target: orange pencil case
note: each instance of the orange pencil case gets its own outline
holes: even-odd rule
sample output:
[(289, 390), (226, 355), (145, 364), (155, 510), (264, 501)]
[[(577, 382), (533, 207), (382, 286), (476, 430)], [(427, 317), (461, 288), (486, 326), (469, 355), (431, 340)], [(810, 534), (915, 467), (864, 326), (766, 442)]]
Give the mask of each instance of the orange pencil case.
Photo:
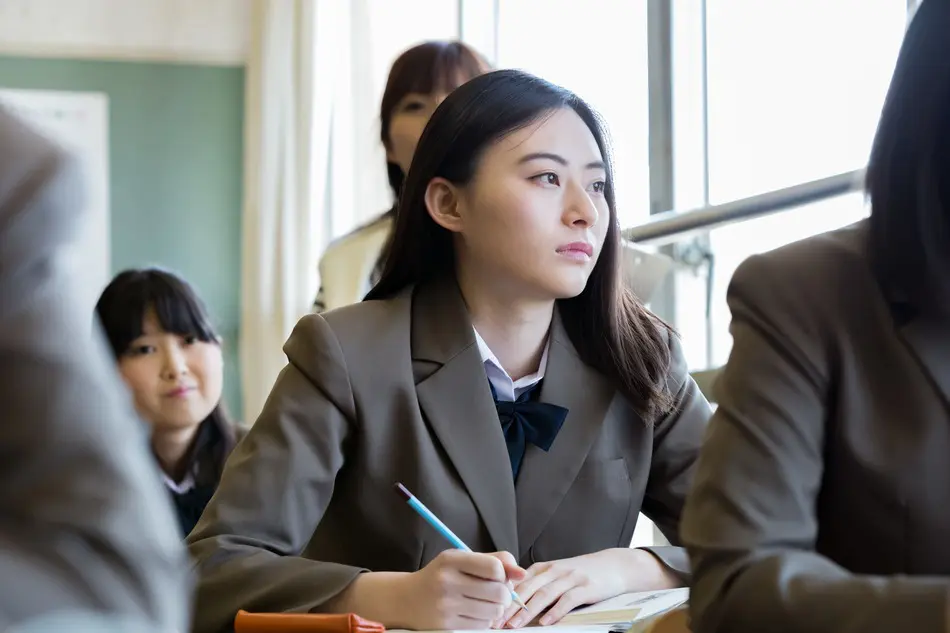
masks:
[(239, 609), (234, 621), (234, 633), (383, 633), (387, 630), (382, 624), (362, 618), (354, 614), (273, 613), (251, 613)]

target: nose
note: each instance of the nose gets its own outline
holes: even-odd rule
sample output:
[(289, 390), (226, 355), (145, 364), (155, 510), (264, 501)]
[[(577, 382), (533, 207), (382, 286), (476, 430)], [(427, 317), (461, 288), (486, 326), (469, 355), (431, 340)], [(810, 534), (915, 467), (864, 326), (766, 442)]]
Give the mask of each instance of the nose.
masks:
[(599, 218), (599, 213), (596, 206), (584, 188), (579, 183), (571, 183), (568, 187), (565, 208), (565, 223), (575, 227), (586, 228), (590, 228), (594, 226)]
[(183, 353), (177, 346), (171, 346), (165, 351), (162, 372), (162, 376), (165, 380), (176, 381), (188, 374), (187, 362)]

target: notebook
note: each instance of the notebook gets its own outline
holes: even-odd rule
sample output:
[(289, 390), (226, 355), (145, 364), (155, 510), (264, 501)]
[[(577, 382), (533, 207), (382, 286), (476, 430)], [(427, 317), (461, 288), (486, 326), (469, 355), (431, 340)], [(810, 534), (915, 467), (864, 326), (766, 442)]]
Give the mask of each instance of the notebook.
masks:
[[(536, 620), (523, 629), (504, 629), (502, 633), (521, 630), (533, 633), (647, 633), (660, 616), (688, 603), (689, 592), (687, 588), (674, 589), (624, 594), (587, 607), (574, 610), (555, 625), (540, 627)], [(487, 629), (465, 633), (500, 633)], [(426, 633), (463, 633), (460, 631), (427, 631)], [(388, 633), (398, 633), (395, 629)]]
[(570, 626), (558, 624), (544, 627), (534, 624), (515, 629), (486, 629), (452, 630), (411, 631), (402, 629), (389, 629), (387, 633), (510, 633), (514, 631), (527, 631), (534, 633), (626, 633), (627, 626), (599, 625), (576, 625)]
[(624, 594), (587, 607), (576, 609), (562, 619), (558, 624), (567, 626), (633, 623), (648, 619), (682, 605), (688, 601), (689, 592), (686, 588)]

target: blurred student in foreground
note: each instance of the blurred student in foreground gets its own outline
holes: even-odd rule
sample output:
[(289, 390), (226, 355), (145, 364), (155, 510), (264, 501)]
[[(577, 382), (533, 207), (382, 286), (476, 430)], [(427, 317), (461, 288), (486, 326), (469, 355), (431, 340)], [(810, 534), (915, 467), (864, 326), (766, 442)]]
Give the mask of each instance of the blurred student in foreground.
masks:
[(380, 109), (381, 141), (385, 147), (388, 179), (393, 194), (394, 206), (370, 222), (335, 241), (328, 247), (319, 264), (321, 286), (313, 310), (320, 312), (359, 302), (379, 278), (391, 240), (397, 202), (418, 141), (430, 116), (446, 95), (463, 83), (489, 70), (489, 66), (479, 53), (461, 42), (428, 41), (415, 46), (402, 53), (392, 65), (383, 95)]
[(70, 613), (76, 623), (92, 617), (128, 631), (184, 631), (189, 604), (186, 561), (170, 508), (123, 389), (99, 339), (90, 335), (89, 318), (74, 291), (80, 277), (66, 267), (61, 254), (73, 239), (80, 221), (81, 189), (76, 168), (51, 144), (0, 108), (0, 372), (0, 412), (0, 622), (0, 629), (44, 627), (42, 620), (55, 612)]
[(839, 633), (843, 631), (947, 633), (950, 582), (950, 281), (950, 1), (924, 0), (908, 30), (884, 106), (867, 171), (871, 219), (749, 259), (737, 270), (729, 291), (734, 348), (718, 384), (719, 403), (684, 513), (682, 536), (693, 561), (692, 613), (695, 633)]

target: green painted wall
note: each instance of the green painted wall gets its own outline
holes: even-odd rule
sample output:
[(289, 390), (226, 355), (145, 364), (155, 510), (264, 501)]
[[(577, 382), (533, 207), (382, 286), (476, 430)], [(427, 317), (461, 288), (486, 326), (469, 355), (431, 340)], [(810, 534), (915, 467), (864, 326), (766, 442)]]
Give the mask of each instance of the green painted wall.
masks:
[(177, 271), (197, 287), (213, 314), (225, 339), (226, 376), (225, 399), (234, 415), (240, 417), (240, 387), (237, 350), (240, 276), (244, 74), (243, 68), (154, 63), (19, 58), (0, 56), (0, 87), (105, 92), (109, 98), (110, 121), (111, 221), (112, 270), (156, 264)]

